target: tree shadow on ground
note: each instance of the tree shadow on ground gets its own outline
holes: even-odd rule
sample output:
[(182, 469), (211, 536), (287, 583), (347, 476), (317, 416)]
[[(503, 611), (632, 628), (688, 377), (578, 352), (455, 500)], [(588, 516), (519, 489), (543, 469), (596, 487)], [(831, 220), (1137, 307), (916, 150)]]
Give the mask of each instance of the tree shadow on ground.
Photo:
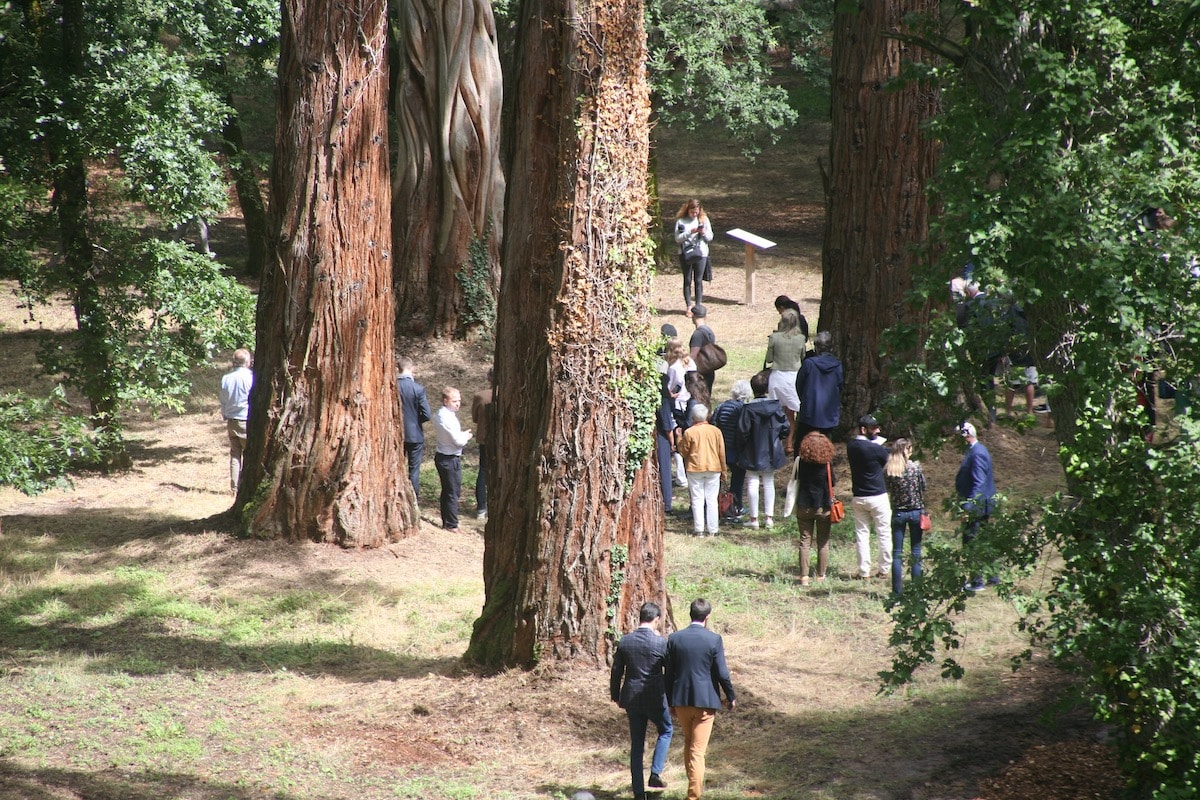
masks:
[[(225, 782), (210, 780), (202, 776), (149, 770), (138, 773), (122, 773), (112, 770), (94, 772), (54, 768), (28, 768), (17, 765), (6, 759), (0, 759), (0, 800), (60, 800), (66, 796), (99, 800), (161, 800), (168, 797), (187, 797), (196, 800), (259, 800), (266, 795), (261, 788), (240, 786)], [(305, 795), (273, 791), (269, 795), (277, 800), (303, 800)]]
[[(243, 622), (266, 624), (291, 616), (334, 622), (361, 602), (390, 603), (401, 589), (368, 579), (345, 581), (340, 565), (316, 566), (304, 546), (285, 542), (237, 541), (217, 533), (205, 540), (204, 559), (195, 559), (183, 536), (214, 532), (209, 520), (174, 520), (135, 509), (75, 509), (59, 515), (10, 515), (2, 519), (4, 535), (0, 542), (0, 574), (9, 577), (10, 587), (0, 603), (0, 657), (18, 662), (41, 658), (46, 653), (69, 653), (89, 658), (88, 670), (144, 675), (193, 670), (271, 672), (282, 669), (306, 675), (324, 675), (357, 682), (452, 674), (458, 669), (458, 658), (403, 657), (387, 650), (341, 641), (334, 632), (314, 640), (244, 644), (236, 631), (224, 629)], [(239, 583), (237, 598), (245, 607), (226, 610), (229, 618), (221, 622), (222, 608), (227, 605), (220, 597), (193, 601), (178, 597), (163, 577), (185, 561), (189, 580), (214, 588)], [(43, 578), (66, 567), (80, 581), (41, 583)]]
[[(814, 797), (944, 799), (976, 796), (979, 782), (1002, 771), (1036, 746), (1066, 740), (1095, 740), (1099, 729), (1082, 708), (1063, 709), (1050, 713), (1060, 702), (1069, 681), (1057, 670), (1042, 662), (1006, 681), (1002, 692), (965, 693), (949, 703), (918, 699), (882, 707), (858, 703), (841, 713), (789, 714), (777, 710), (770, 696), (738, 684), (736, 671), (733, 677), (738, 690), (736, 713), (719, 712), (709, 747), (705, 796), (716, 799), (754, 797), (774, 800), (800, 800)], [(622, 712), (618, 721), (612, 706), (596, 702), (579, 709), (581, 736), (598, 751), (608, 748), (613, 772), (626, 769), (628, 735)], [(682, 733), (677, 727), (668, 759), (669, 791), (683, 788)], [(585, 788), (599, 798), (626, 796), (628, 790), (602, 793), (591, 787), (544, 787), (566, 793)], [(821, 676), (797, 664), (797, 680), (819, 684)], [(653, 734), (647, 743), (647, 755), (653, 744)]]

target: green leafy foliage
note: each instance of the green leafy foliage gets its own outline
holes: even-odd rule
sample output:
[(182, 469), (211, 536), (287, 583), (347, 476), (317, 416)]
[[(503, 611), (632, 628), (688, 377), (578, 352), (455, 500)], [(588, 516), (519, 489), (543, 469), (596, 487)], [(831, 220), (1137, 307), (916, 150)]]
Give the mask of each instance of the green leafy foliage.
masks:
[[(933, 552), (931, 575), (895, 606), (897, 656), (884, 681), (893, 686), (959, 643), (951, 614), (962, 610), (960, 588), (964, 575), (991, 568), (1014, 579), (1006, 592), (1024, 613), (1022, 628), (1066, 667), (1077, 672), (1097, 717), (1111, 724), (1137, 795), (1188, 798), (1200, 792), (1200, 687), (1195, 656), (1200, 618), (1200, 515), (1200, 424), (1186, 405), (1200, 373), (1200, 291), (1194, 269), (1200, 231), (1192, 215), (1200, 197), (1197, 37), (1184, 5), (1134, 2), (1023, 2), (963, 5), (969, 36), (946, 49), (965, 55), (930, 71), (942, 84), (945, 114), (933, 125), (945, 148), (936, 192), (944, 207), (937, 234), (946, 255), (918, 279), (915, 301), (944, 298), (947, 278), (969, 260), (986, 290), (1021, 303), (1029, 316), (1034, 354), (1050, 395), (1070, 493), (1010, 511), (994, 521), (967, 554)], [(978, 341), (943, 317), (927, 330), (924, 362), (897, 370), (913, 418), (924, 414), (926, 438), (963, 414), (960, 387), (976, 382)], [(1176, 391), (1176, 428), (1152, 426), (1138, 392), (1161, 379)], [(1048, 588), (1038, 592), (1016, 579), (1061, 557)], [(1161, 206), (1180, 220), (1172, 231), (1146, 224), (1145, 208)], [(915, 331), (895, 331), (891, 347), (913, 342)], [(959, 674), (951, 657), (942, 672)]]
[(0, 395), (0, 485), (9, 485), (27, 494), (36, 494), (63, 482), (69, 470), (99, 464), (105, 445), (102, 438), (111, 434), (103, 429), (92, 430), (86, 417), (74, 413), (66, 401), (64, 389), (59, 385), (47, 398), (34, 398), (17, 394)]
[[(33, 317), (39, 306), (66, 299), (74, 306), (80, 334), (66, 341), (46, 343), (38, 357), (47, 371), (82, 391), (91, 403), (93, 422), (111, 433), (96, 441), (118, 448), (122, 411), (139, 402), (179, 409), (188, 389), (187, 372), (218, 349), (243, 345), (252, 338), (252, 307), (248, 292), (223, 275), (218, 265), (180, 245), (159, 240), (168, 228), (196, 217), (210, 217), (228, 202), (223, 173), (209, 147), (230, 114), (224, 98), (237, 84), (234, 76), (262, 75), (262, 60), (278, 26), (278, 10), (256, 0), (242, 3), (91, 3), (85, 7), (51, 2), (11, 9), (0, 24), (0, 70), (9, 77), (0, 99), (0, 217), (0, 237), (5, 245), (0, 272), (18, 280)], [(239, 47), (238, 69), (229, 69), (226, 54)]]
[(764, 136), (771, 139), (776, 131), (796, 121), (796, 111), (789, 105), (786, 90), (771, 83), (769, 53), (778, 46), (777, 30), (769, 23), (763, 6), (743, 0), (713, 0), (701, 6), (669, 0), (651, 0), (645, 5), (649, 49), (648, 64), (657, 110), (664, 122), (693, 129), (700, 120), (720, 123), (752, 153), (757, 151), (756, 140)]
[(476, 329), (484, 341), (493, 341), (496, 318), (496, 298), (493, 290), (491, 277), (493, 272), (488, 250), (488, 241), (490, 234), (490, 229), (482, 235), (471, 240), (468, 244), (468, 262), (455, 274), (463, 290), (464, 308), (461, 317), (462, 324), (466, 327)]

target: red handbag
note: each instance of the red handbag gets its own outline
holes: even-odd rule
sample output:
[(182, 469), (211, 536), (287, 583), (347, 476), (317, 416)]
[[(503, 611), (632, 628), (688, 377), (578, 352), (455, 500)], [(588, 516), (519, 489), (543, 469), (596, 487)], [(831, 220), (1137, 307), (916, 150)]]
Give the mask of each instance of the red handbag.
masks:
[(831, 499), (830, 512), (830, 519), (831, 523), (837, 523), (841, 521), (845, 518), (845, 511), (843, 503), (834, 496), (831, 469), (831, 465), (827, 463), (827, 474), (829, 491), (829, 495)]

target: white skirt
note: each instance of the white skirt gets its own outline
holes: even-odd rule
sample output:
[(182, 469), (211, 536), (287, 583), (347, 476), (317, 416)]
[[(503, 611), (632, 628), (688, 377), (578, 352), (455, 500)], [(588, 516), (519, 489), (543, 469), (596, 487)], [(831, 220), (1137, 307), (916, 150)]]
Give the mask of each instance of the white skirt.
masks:
[(796, 389), (796, 383), (797, 371), (786, 371), (771, 369), (768, 387), (768, 398), (779, 400), (784, 407), (793, 411), (799, 411), (800, 404)]

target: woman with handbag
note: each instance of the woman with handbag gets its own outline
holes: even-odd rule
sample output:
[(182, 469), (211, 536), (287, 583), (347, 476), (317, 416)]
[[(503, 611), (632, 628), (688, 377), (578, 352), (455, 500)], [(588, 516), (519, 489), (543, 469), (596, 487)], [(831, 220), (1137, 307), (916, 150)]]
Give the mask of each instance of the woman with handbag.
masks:
[[(713, 239), (713, 233), (710, 221), (697, 199), (692, 198), (681, 207), (676, 219), (674, 229), (674, 238), (680, 249), (680, 260), (683, 276), (683, 295), (685, 309), (691, 309), (694, 304), (701, 304), (703, 300), (703, 282), (709, 260), (709, 244)], [(692, 296), (693, 286), (695, 297), (694, 302)]]
[(832, 442), (819, 431), (810, 431), (800, 442), (795, 466), (797, 526), (800, 534), (799, 553), (801, 586), (810, 586), (810, 552), (815, 534), (817, 550), (816, 580), (820, 583), (826, 580), (828, 564), (832, 508), (837, 501), (833, 494), (834, 483), (831, 465), (835, 450)]
[(906, 527), (910, 530), (911, 568), (912, 579), (920, 578), (922, 573), (921, 559), (923, 534), (929, 528), (929, 516), (925, 513), (924, 494), (926, 483), (920, 463), (910, 459), (912, 448), (908, 439), (899, 438), (890, 445), (890, 453), (884, 469), (887, 488), (892, 511), (891, 524), (893, 555), (891, 570), (893, 595), (901, 595), (903, 580), (902, 554)]

